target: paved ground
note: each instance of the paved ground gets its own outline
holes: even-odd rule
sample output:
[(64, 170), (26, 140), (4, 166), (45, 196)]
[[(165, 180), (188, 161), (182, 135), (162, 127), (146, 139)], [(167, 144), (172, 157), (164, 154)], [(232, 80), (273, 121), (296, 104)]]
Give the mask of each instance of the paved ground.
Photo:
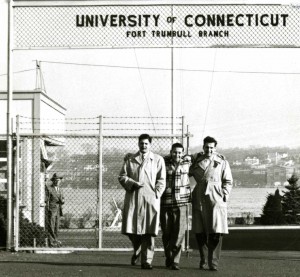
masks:
[(232, 276), (299, 276), (300, 268), (300, 252), (251, 251), (223, 251), (221, 263), (218, 272), (202, 271), (198, 270), (198, 264), (199, 260), (198, 253), (194, 252), (190, 253), (189, 257), (183, 256), (181, 263), (181, 270), (177, 271), (169, 270), (164, 267), (164, 257), (163, 252), (156, 252), (153, 264), (154, 270), (141, 270), (139, 265), (135, 266), (130, 265), (131, 252), (76, 252), (68, 254), (43, 254), (21, 253), (10, 253), (2, 251), (0, 254), (0, 276), (86, 276), (174, 276), (223, 276), (221, 277)]

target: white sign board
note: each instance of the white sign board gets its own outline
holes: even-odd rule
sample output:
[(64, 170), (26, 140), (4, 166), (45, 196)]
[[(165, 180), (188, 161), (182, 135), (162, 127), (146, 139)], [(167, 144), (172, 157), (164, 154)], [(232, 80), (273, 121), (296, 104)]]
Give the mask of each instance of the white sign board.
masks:
[(14, 49), (41, 48), (114, 48), (149, 47), (272, 47), (300, 47), (300, 10), (298, 6), (288, 5), (284, 6), (280, 5), (143, 5), (103, 6), (97, 5), (95, 6), (40, 6), (34, 7), (22, 6), (14, 7), (14, 31), (15, 35), (14, 44)]

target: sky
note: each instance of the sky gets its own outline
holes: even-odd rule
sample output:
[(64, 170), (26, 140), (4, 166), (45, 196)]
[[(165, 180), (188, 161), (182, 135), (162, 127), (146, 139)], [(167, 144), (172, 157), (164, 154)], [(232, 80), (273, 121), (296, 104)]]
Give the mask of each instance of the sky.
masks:
[[(173, 76), (175, 107), (175, 116), (185, 116), (185, 121), (189, 126), (189, 130), (193, 135), (190, 142), (192, 146), (202, 145), (203, 138), (208, 135), (213, 136), (219, 141), (219, 146), (223, 148), (258, 146), (286, 146), (291, 148), (300, 146), (300, 77), (300, 49), (294, 48), (176, 48), (173, 52), (174, 71)], [(13, 71), (34, 70), (14, 74), (13, 85), (15, 90), (35, 89), (35, 60), (40, 60), (47, 94), (67, 109), (67, 117), (126, 116), (171, 116), (171, 70), (160, 70), (171, 68), (171, 48), (147, 49), (93, 49), (71, 50), (15, 50), (13, 56)], [(0, 0), (0, 90), (6, 90), (6, 63), (7, 9), (5, 0)], [(115, 66), (108, 67), (102, 65)]]

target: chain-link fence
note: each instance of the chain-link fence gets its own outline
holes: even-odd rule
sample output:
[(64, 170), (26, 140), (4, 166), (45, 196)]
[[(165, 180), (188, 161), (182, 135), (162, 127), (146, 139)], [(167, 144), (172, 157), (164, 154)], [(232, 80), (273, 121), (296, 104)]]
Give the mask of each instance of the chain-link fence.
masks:
[[(16, 155), (20, 159), (15, 159), (16, 177), (15, 188), (17, 193), (16, 208), (20, 212), (16, 216), (16, 242), (19, 249), (45, 248), (51, 246), (50, 225), (50, 219), (51, 203), (47, 202), (47, 193), (52, 185), (52, 177), (54, 173), (63, 177), (59, 192), (65, 198), (59, 223), (58, 238), (63, 248), (90, 249), (118, 249), (131, 248), (131, 244), (127, 237), (121, 234), (121, 226), (123, 203), (125, 192), (117, 179), (124, 160), (124, 156), (128, 153), (135, 153), (138, 149), (138, 135), (146, 128), (148, 118), (107, 118), (93, 123), (93, 127), (86, 123), (87, 129), (99, 130), (98, 134), (39, 134), (34, 132), (35, 121), (42, 121), (38, 119), (21, 119), (18, 124)], [(152, 151), (163, 156), (169, 153), (173, 140), (182, 141), (182, 133), (178, 135), (171, 135), (153, 134)], [(152, 118), (149, 124), (159, 129), (158, 120), (166, 131), (171, 123), (169, 118), (157, 118), (154, 126)], [(129, 135), (121, 135), (116, 132), (123, 132), (124, 125), (128, 133), (140, 130), (139, 134)], [(33, 133), (23, 133), (28, 127), (28, 122), (32, 122)], [(160, 235), (155, 244), (158, 248), (162, 247)], [(182, 121), (174, 126), (182, 131)], [(131, 128), (142, 123), (145, 127)], [(67, 127), (66, 131), (70, 130), (75, 131), (73, 127)], [(104, 135), (109, 130), (116, 133)], [(73, 122), (72, 126), (79, 126)], [(58, 122), (53, 126), (59, 126)], [(120, 125), (123, 120), (124, 124)]]
[[(34, 136), (21, 136), (20, 139), (19, 193), (21, 213), (20, 224), (20, 247), (35, 246), (47, 246), (50, 242), (47, 234), (50, 222), (49, 223), (48, 212), (52, 203), (47, 203), (45, 193), (52, 184), (51, 179), (54, 173), (64, 176), (61, 189), (66, 203), (62, 206), (63, 213), (60, 222), (59, 239), (65, 247), (97, 247), (98, 241), (98, 235), (96, 231), (99, 213), (98, 209), (99, 173), (98, 175), (99, 163), (99, 138), (82, 136), (78, 137), (73, 136), (67, 137), (55, 137), (55, 143), (51, 136), (47, 137)], [(41, 227), (37, 235), (43, 237), (35, 237), (36, 227)], [(28, 220), (28, 224), (22, 227), (23, 218)], [(29, 223), (35, 223), (35, 226)]]
[(24, 6), (14, 8), (14, 31), (15, 37), (14, 44), (16, 49), (40, 48), (71, 47), (79, 48), (90, 47), (104, 48), (127, 47), (236, 47), (246, 46), (253, 47), (299, 47), (300, 13), (299, 6), (295, 5), (195, 5), (92, 5), (78, 6), (74, 5), (56, 6)]
[[(104, 137), (103, 154), (103, 231), (103, 248), (120, 248), (121, 246), (130, 248), (131, 244), (127, 237), (119, 235), (121, 225), (123, 202), (125, 194), (125, 190), (118, 184), (117, 176), (121, 168), (124, 161), (124, 157), (126, 153), (133, 153), (137, 152), (138, 139), (135, 135), (131, 137)], [(168, 154), (173, 140), (171, 136), (162, 137), (158, 136), (159, 137), (154, 136), (152, 144), (152, 151), (163, 156)], [(161, 233), (160, 232), (157, 240), (156, 238), (156, 247), (162, 247)], [(179, 136), (179, 141), (182, 139)]]

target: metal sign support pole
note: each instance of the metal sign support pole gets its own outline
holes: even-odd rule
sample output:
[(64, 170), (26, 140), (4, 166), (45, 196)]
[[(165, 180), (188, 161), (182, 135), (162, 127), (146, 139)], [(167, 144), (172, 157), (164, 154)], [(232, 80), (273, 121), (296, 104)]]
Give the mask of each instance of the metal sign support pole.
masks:
[[(173, 61), (173, 48), (171, 48), (171, 110), (172, 126), (172, 134), (176, 133), (175, 132), (175, 116), (174, 93), (174, 78)], [(174, 138), (173, 139), (174, 141)]]
[(184, 146), (185, 145), (184, 141), (185, 143), (184, 127), (185, 122), (185, 118), (183, 115), (181, 118), (181, 127), (182, 135), (181, 133), (182, 137), (182, 145)]
[(12, 49), (13, 25), (13, 15), (12, 0), (8, 0), (8, 28), (7, 51), (7, 130), (6, 134), (7, 140), (7, 228), (6, 249), (11, 251), (12, 237), (12, 220), (13, 216), (12, 211), (12, 188), (13, 190), (12, 181), (12, 134), (11, 111), (13, 90), (12, 61), (13, 56)]

